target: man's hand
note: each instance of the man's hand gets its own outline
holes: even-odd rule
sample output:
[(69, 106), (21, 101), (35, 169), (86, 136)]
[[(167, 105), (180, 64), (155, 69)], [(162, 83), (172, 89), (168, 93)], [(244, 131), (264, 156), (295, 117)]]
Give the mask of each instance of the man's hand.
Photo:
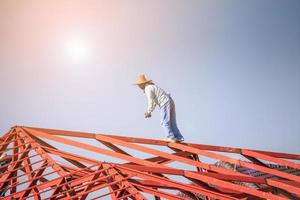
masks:
[(145, 112), (144, 116), (145, 114), (145, 118), (150, 118), (151, 117), (151, 113)]

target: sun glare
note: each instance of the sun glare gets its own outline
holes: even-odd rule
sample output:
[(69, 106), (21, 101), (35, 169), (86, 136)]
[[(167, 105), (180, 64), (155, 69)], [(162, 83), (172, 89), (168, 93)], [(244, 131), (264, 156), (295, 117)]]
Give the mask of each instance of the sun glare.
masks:
[(68, 60), (72, 62), (81, 62), (85, 61), (89, 58), (90, 54), (87, 42), (81, 38), (71, 38), (67, 40), (65, 44), (65, 53)]

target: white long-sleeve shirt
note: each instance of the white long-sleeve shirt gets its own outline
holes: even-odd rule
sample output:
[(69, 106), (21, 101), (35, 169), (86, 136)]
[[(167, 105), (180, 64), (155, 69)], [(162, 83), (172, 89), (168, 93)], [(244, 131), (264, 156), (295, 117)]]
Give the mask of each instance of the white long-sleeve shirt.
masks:
[(168, 95), (163, 89), (162, 89), (155, 85), (147, 85), (145, 88), (145, 95), (147, 96), (148, 104), (147, 112), (149, 113), (153, 112), (157, 104), (160, 107), (164, 106), (170, 99), (169, 93)]

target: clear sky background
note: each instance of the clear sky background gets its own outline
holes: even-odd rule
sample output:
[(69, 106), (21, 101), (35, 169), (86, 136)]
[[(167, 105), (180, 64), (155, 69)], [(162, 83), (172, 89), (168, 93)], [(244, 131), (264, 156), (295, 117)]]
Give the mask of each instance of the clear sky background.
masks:
[(176, 104), (178, 124), (187, 142), (297, 153), (300, 151), (300, 0), (250, 0), (246, 1), (234, 0), (109, 0), (105, 1), (89, 0), (0, 0), (0, 135), (16, 124), (29, 126), (95, 132), (158, 139), (165, 137), (160, 124), (159, 114), (156, 110), (151, 119), (143, 119), (147, 104), (146, 98), (138, 88), (132, 85), (138, 74), (143, 73), (172, 95)]

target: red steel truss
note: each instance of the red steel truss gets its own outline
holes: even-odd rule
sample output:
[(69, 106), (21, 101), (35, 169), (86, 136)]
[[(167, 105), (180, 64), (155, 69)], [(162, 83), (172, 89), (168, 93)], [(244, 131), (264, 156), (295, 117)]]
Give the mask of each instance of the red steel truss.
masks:
[(110, 135), (98, 133), (88, 133), (16, 126), (0, 138), (0, 198), (7, 199), (135, 199), (179, 199), (288, 199), (300, 199), (300, 155), (226, 147), (187, 143), (170, 143), (160, 140), (138, 138)]

